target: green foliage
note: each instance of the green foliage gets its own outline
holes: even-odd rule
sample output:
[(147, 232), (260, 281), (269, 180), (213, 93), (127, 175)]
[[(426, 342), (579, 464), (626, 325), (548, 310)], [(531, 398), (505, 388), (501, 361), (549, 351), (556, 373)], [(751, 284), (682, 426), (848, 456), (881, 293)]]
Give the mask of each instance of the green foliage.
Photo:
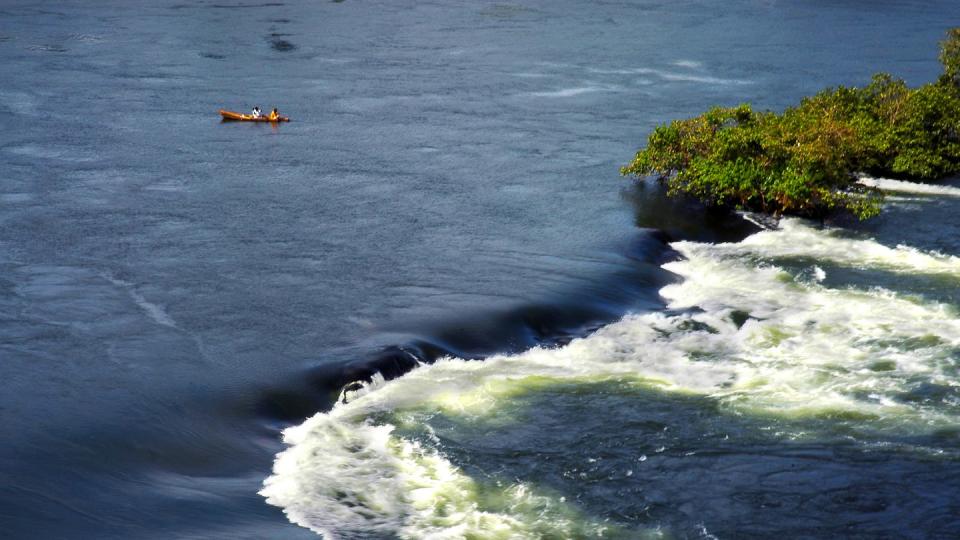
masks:
[(837, 211), (849, 211), (863, 219), (878, 214), (883, 194), (856, 183), (856, 171), (908, 179), (929, 180), (960, 172), (960, 28), (952, 29), (941, 46), (940, 59), (944, 66), (944, 74), (937, 82), (914, 89), (887, 74), (877, 74), (866, 88), (842, 87), (824, 90), (780, 114), (754, 111), (747, 103), (731, 108), (715, 107), (702, 115), (657, 127), (631, 163), (621, 169), (621, 174), (642, 177), (654, 175), (667, 183), (671, 194), (690, 194), (711, 205), (728, 206), (777, 214), (820, 216)]
[(940, 45), (940, 50), (939, 59), (944, 68), (944, 73), (942, 78), (955, 84), (960, 83), (960, 28), (953, 28), (947, 31), (947, 37)]

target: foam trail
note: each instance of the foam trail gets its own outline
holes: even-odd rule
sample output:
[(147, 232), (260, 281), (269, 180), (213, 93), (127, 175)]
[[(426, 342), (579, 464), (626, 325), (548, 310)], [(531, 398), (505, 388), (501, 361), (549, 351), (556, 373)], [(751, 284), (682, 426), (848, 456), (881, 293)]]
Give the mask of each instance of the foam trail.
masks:
[[(729, 79), (704, 75), (699, 75), (686, 72), (680, 72), (651, 68), (618, 68), (614, 69), (596, 68), (589, 68), (588, 71), (592, 73), (614, 75), (651, 75), (667, 81), (676, 82), (689, 82), (720, 85), (747, 85), (752, 84), (752, 81), (739, 79)], [(689, 65), (679, 67), (693, 67)]]
[[(782, 219), (777, 230), (763, 231), (749, 237), (740, 244), (719, 244), (710, 248), (711, 254), (726, 256), (738, 253), (756, 258), (799, 257), (833, 261), (859, 268), (874, 267), (896, 272), (905, 272), (925, 274), (942, 274), (960, 276), (960, 257), (946, 255), (934, 252), (924, 252), (908, 246), (900, 245), (891, 248), (873, 240), (848, 238), (842, 230), (816, 228), (809, 223), (798, 219)], [(689, 243), (681, 245), (693, 246)]]
[(566, 97), (571, 97), (584, 94), (616, 90), (614, 88), (606, 86), (584, 86), (580, 87), (576, 87), (560, 89), (555, 91), (550, 91), (532, 92), (527, 95), (539, 97), (555, 97), (559, 98)]
[(134, 287), (132, 283), (119, 279), (108, 273), (103, 273), (102, 276), (112, 284), (125, 290), (136, 305), (142, 309), (147, 316), (157, 324), (173, 328), (177, 328), (175, 321), (158, 305), (149, 301), (140, 293)]
[(861, 177), (857, 182), (863, 185), (880, 189), (885, 192), (906, 193), (911, 194), (960, 197), (960, 188), (947, 185), (901, 181), (892, 179), (865, 177)]
[[(960, 390), (954, 371), (960, 344), (960, 319), (954, 306), (904, 297), (887, 290), (832, 289), (823, 285), (825, 271), (816, 265), (807, 269), (814, 279), (805, 280), (767, 261), (787, 255), (832, 260), (847, 264), (960, 275), (960, 263), (953, 258), (900, 247), (887, 248), (870, 239), (845, 238), (837, 231), (816, 228), (798, 220), (784, 220), (778, 230), (762, 231), (737, 244), (674, 243), (684, 258), (664, 266), (684, 279), (661, 290), (671, 311), (632, 315), (557, 349), (536, 348), (519, 355), (493, 357), (481, 362), (446, 358), (389, 382), (375, 381), (359, 392), (344, 395), (345, 402), (284, 432), (289, 448), (280, 454), (262, 492), (270, 504), (282, 507), (292, 521), (330, 537), (359, 538), (372, 534), (409, 538), (519, 538), (612, 536), (618, 532), (614, 526), (591, 522), (562, 499), (518, 480), (491, 487), (470, 477), (445, 457), (440, 440), (412, 441), (396, 434), (406, 426), (428, 426), (437, 413), (449, 417), (493, 417), (519, 393), (534, 392), (554, 381), (626, 381), (647, 388), (709, 396), (734, 413), (795, 418), (836, 418), (865, 440), (890, 432), (920, 434), (960, 425)], [(629, 531), (629, 537), (662, 537), (666, 532), (657, 530)], [(939, 388), (942, 400), (914, 399), (931, 388)]]

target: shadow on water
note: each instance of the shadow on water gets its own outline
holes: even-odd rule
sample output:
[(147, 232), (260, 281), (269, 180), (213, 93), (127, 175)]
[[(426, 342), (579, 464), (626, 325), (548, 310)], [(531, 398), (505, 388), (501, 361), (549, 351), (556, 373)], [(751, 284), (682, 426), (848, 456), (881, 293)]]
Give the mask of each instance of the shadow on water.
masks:
[(729, 210), (724, 209), (708, 208), (695, 199), (686, 197), (669, 197), (663, 185), (654, 180), (631, 182), (630, 186), (622, 191), (621, 195), (624, 200), (631, 204), (635, 217), (635, 224), (642, 229), (655, 229), (665, 234), (668, 241), (685, 240), (704, 242), (737, 242), (749, 235), (759, 231), (759, 227), (748, 221), (731, 214)]
[(282, 52), (286, 52), (294, 50), (297, 48), (294, 44), (286, 40), (282, 39), (271, 39), (270, 42), (271, 48), (276, 51)]

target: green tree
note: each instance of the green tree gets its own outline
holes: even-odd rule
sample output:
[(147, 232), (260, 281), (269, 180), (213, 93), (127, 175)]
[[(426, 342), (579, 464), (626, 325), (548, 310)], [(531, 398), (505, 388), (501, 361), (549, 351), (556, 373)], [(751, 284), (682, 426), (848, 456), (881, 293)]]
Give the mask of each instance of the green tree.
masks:
[(947, 37), (940, 45), (940, 49), (939, 60), (944, 68), (943, 79), (956, 85), (960, 85), (960, 28), (953, 28), (947, 31)]
[(708, 204), (780, 214), (818, 216), (845, 210), (865, 219), (879, 212), (883, 194), (858, 184), (855, 173), (862, 172), (912, 179), (928, 180), (960, 172), (960, 28), (952, 29), (941, 46), (940, 58), (945, 71), (937, 82), (913, 89), (886, 73), (877, 74), (866, 88), (839, 87), (825, 90), (780, 113), (754, 112), (748, 103), (731, 108), (716, 107), (697, 117), (676, 121), (657, 127), (631, 163), (621, 169), (621, 174), (641, 177), (654, 176), (667, 183), (670, 194), (691, 194)]

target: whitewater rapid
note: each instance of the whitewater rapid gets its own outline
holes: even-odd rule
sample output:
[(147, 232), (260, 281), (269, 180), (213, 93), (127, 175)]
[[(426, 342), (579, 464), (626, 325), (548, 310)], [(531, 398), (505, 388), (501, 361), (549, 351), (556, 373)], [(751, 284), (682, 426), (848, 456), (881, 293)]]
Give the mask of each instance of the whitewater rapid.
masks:
[[(778, 229), (759, 232), (738, 243), (677, 242), (671, 245), (682, 257), (664, 266), (680, 278), (660, 291), (668, 306), (663, 312), (632, 314), (566, 346), (472, 361), (447, 357), (387, 383), (379, 379), (344, 397), (334, 408), (283, 432), (286, 444), (261, 492), (269, 503), (281, 507), (291, 521), (331, 538), (362, 538), (372, 535), (407, 538), (517, 538), (617, 536), (616, 526), (589, 518), (563, 497), (516, 477), (492, 481), (472, 477), (446, 457), (442, 437), (411, 439), (401, 434), (416, 425), (429, 432), (434, 417), (510, 422), (504, 411), (512, 398), (563, 382), (602, 383), (616, 381), (655, 391), (706, 397), (731, 414), (844, 422), (854, 437), (875, 438), (891, 433), (920, 435), (960, 425), (960, 380), (956, 360), (960, 346), (960, 319), (955, 305), (879, 287), (828, 286), (828, 268), (839, 267), (960, 280), (960, 258), (903, 246), (887, 247), (872, 239), (794, 219), (784, 219)], [(656, 527), (630, 532), (630, 537), (668, 537), (670, 532)], [(919, 399), (931, 388), (937, 388), (942, 399)], [(783, 436), (794, 441), (809, 435), (799, 430)]]

